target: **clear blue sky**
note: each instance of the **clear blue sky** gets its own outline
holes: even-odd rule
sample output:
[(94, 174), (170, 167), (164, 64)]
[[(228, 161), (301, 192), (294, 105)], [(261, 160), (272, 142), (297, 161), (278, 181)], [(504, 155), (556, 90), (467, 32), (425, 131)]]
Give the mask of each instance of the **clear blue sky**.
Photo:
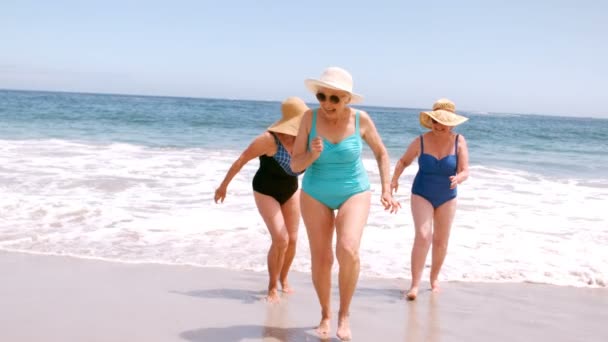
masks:
[(314, 101), (303, 85), (304, 78), (317, 77), (326, 66), (341, 66), (353, 74), (356, 91), (364, 95), (366, 105), (426, 108), (438, 97), (449, 97), (462, 109), (492, 112), (529, 113), (608, 117), (608, 18), (608, 2), (600, 0), (554, 1), (533, 0), (477, 1), (267, 1), (263, 0), (171, 1), (61, 1), (4, 0), (0, 4), (0, 88), (273, 100), (295, 95)]

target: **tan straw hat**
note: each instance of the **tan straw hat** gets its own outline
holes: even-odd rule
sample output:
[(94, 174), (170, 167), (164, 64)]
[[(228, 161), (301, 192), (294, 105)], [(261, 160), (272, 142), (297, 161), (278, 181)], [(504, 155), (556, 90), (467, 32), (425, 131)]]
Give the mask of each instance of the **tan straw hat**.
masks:
[(271, 125), (268, 129), (268, 131), (285, 134), (293, 136), (297, 136), (301, 120), (304, 113), (309, 109), (302, 99), (295, 97), (289, 97), (283, 101), (281, 106), (282, 118)]
[(324, 70), (319, 79), (306, 79), (304, 82), (308, 89), (315, 94), (317, 93), (319, 87), (334, 89), (348, 92), (351, 97), (351, 103), (361, 102), (364, 97), (353, 92), (353, 79), (349, 72), (339, 67), (329, 67)]
[(424, 112), (420, 112), (419, 119), (421, 125), (429, 129), (432, 129), (432, 119), (446, 126), (456, 126), (461, 124), (469, 120), (466, 117), (456, 114), (455, 108), (455, 104), (451, 101), (447, 99), (443, 98), (436, 101), (433, 105), (432, 111)]

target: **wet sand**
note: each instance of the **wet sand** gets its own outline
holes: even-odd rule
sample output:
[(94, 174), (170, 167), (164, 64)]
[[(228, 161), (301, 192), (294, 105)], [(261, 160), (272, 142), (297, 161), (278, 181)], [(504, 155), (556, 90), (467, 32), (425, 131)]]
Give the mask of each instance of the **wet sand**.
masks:
[[(148, 341), (320, 341), (313, 329), (321, 315), (309, 274), (293, 273), (290, 282), (297, 292), (284, 296), (280, 303), (272, 305), (264, 302), (266, 274), (222, 269), (150, 264), (128, 264), (63, 257), (0, 252), (0, 268), (2, 275), (0, 286), (0, 341)], [(351, 322), (354, 341), (608, 341), (608, 289), (575, 288), (536, 284), (474, 283), (442, 283), (442, 292), (436, 294), (428, 291), (428, 284), (424, 284), (417, 300), (413, 302), (402, 300), (402, 291), (409, 284), (407, 280), (371, 279), (362, 275), (351, 309)], [(335, 334), (337, 320), (333, 320), (331, 338), (324, 341), (338, 341)], [(337, 283), (334, 283), (333, 308), (337, 312)]]

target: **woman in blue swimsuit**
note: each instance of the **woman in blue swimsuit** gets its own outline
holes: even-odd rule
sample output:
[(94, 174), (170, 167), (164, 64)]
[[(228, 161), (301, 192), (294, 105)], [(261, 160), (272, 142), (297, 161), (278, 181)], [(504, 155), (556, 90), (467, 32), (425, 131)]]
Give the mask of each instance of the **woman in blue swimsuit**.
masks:
[(339, 268), (340, 308), (338, 315), (338, 337), (343, 340), (350, 340), (349, 309), (359, 275), (359, 249), (362, 233), (368, 217), (371, 197), (369, 180), (361, 158), (363, 140), (369, 145), (377, 159), (382, 185), (381, 202), (387, 211), (396, 212), (400, 204), (393, 200), (390, 188), (390, 163), (388, 154), (370, 117), (366, 112), (350, 108), (349, 104), (361, 100), (360, 96), (352, 92), (352, 76), (346, 71), (335, 66), (325, 70), (320, 79), (309, 79), (304, 83), (316, 96), (321, 108), (306, 111), (294, 147), (294, 155), (291, 168), (296, 171), (307, 170), (302, 183), (301, 203), (302, 215), (307, 230), (311, 253), (312, 279), (321, 307), (321, 321), (316, 331), (325, 339), (330, 331), (331, 270), (333, 263), (333, 235), (335, 230), (337, 238), (336, 252)]
[(468, 177), (468, 153), (466, 141), (463, 135), (452, 133), (452, 128), (468, 120), (468, 119), (455, 113), (455, 104), (448, 99), (439, 99), (433, 106), (433, 111), (420, 113), (420, 124), (431, 131), (415, 138), (406, 151), (396, 164), (391, 184), (391, 191), (397, 191), (399, 178), (403, 171), (408, 166), (418, 157), (418, 171), (413, 182), (411, 200), (411, 209), (415, 227), (415, 239), (411, 254), (411, 264), (412, 282), (406, 296), (410, 301), (416, 298), (427, 255), (432, 244), (432, 264), (430, 278), (431, 287), (434, 292), (439, 290), (438, 276), (446, 255), (451, 226), (456, 210), (457, 185), (465, 181)]
[(282, 102), (282, 118), (269, 127), (263, 134), (254, 139), (241, 155), (233, 164), (215, 193), (215, 202), (224, 202), (228, 185), (232, 179), (246, 163), (259, 156), (260, 166), (253, 179), (254, 198), (259, 212), (263, 219), (270, 233), (272, 241), (267, 257), (269, 277), (268, 293), (267, 300), (271, 302), (279, 301), (278, 282), (284, 292), (291, 292), (287, 279), (288, 272), (295, 255), (297, 237), (300, 218), (300, 211), (298, 191), (298, 176), (302, 172), (294, 172), (290, 167), (291, 153), (303, 114), (308, 108), (301, 98), (291, 97)]

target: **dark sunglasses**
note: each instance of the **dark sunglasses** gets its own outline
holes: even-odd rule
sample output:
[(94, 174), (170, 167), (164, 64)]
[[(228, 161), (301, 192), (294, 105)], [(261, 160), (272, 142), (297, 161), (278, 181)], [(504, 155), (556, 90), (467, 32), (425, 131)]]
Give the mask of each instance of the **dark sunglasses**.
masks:
[[(320, 102), (325, 102), (327, 99), (327, 95), (321, 92), (318, 92), (316, 95), (317, 100)], [(329, 95), (329, 101), (334, 104), (338, 104), (340, 102), (340, 98), (339, 97), (335, 95), (331, 95), (330, 97)]]
[(439, 121), (435, 121), (437, 120), (431, 118), (433, 124), (439, 123), (437, 122)]

